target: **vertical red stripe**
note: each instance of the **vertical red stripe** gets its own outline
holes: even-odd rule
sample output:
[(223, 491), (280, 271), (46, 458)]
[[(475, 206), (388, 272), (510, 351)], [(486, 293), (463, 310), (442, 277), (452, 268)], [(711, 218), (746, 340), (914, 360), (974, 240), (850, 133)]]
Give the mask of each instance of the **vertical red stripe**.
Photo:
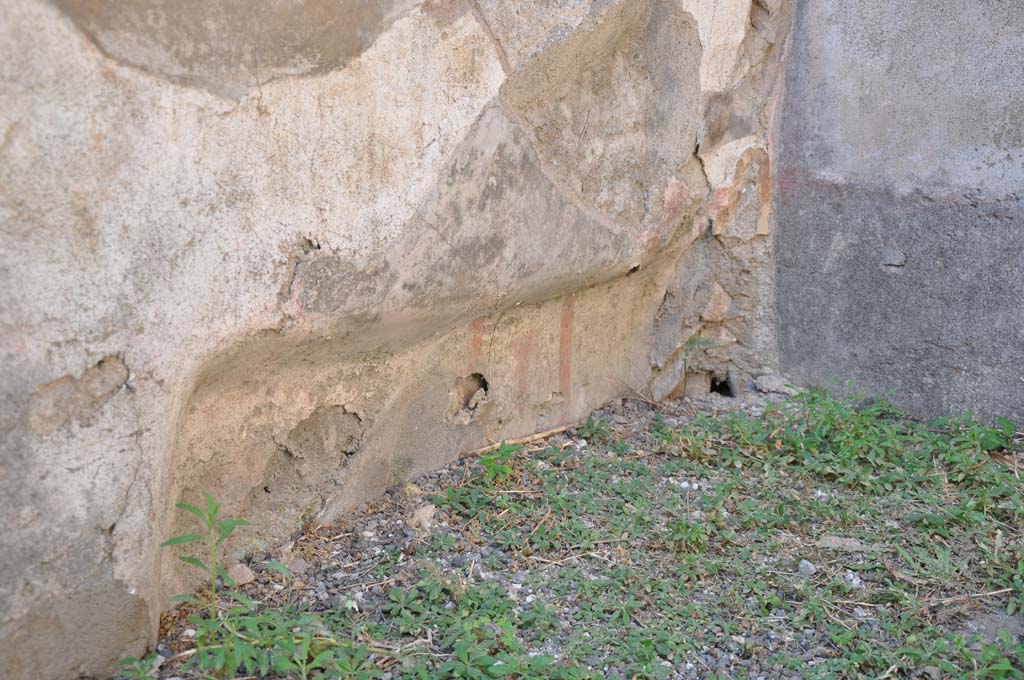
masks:
[(467, 363), (469, 372), (482, 371), (486, 368), (484, 360), (483, 351), (484, 319), (479, 318), (472, 321), (468, 326), (469, 341)]
[(564, 300), (560, 326), (559, 388), (564, 400), (563, 417), (567, 419), (571, 417), (573, 413), (572, 375), (573, 346), (574, 302), (572, 295), (567, 295)]
[(516, 362), (515, 372), (516, 384), (516, 393), (515, 398), (517, 406), (517, 412), (521, 415), (525, 413), (528, 402), (529, 384), (530, 352), (532, 341), (529, 336), (515, 341), (513, 345)]

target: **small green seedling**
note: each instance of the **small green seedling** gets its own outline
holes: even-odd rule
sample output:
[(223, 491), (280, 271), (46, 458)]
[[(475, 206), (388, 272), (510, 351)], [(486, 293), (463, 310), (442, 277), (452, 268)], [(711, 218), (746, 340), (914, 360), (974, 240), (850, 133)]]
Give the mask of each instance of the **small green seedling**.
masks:
[(707, 547), (708, 537), (708, 532), (705, 526), (689, 522), (685, 520), (673, 520), (668, 524), (669, 534), (669, 542), (677, 552), (701, 552)]
[(522, 445), (509, 445), (503, 440), (492, 453), (482, 455), (480, 461), (484, 468), (484, 476), (489, 484), (502, 483), (510, 477), (514, 470), (511, 461), (515, 454), (522, 449)]
[(607, 422), (601, 418), (596, 419), (590, 416), (584, 425), (579, 428), (579, 433), (581, 437), (596, 444), (603, 442), (609, 439), (610, 433)]
[[(187, 534), (174, 537), (162, 543), (160, 547), (168, 547), (204, 541), (208, 561), (204, 562), (196, 557), (185, 555), (178, 556), (181, 561), (205, 572), (209, 576), (210, 589), (208, 605), (210, 620), (217, 619), (217, 579), (219, 575), (226, 585), (234, 587), (234, 582), (217, 562), (217, 548), (228, 539), (237, 527), (250, 524), (246, 520), (238, 519), (219, 520), (218, 516), (221, 506), (208, 492), (205, 496), (206, 506), (204, 510), (186, 503), (178, 503), (177, 507), (190, 513), (199, 518), (204, 533)], [(174, 597), (174, 601), (202, 604), (192, 595), (180, 595)]]

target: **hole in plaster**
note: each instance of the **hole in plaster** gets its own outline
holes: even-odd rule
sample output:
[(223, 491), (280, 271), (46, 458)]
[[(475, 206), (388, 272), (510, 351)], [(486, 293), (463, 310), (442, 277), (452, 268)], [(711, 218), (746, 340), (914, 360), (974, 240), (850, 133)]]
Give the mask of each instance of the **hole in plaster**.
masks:
[(480, 405), (486, 401), (489, 385), (482, 373), (473, 373), (457, 379), (451, 393), (451, 405), (449, 417), (458, 424), (467, 424), (472, 419)]
[(719, 394), (723, 396), (731, 398), (735, 396), (731, 382), (727, 376), (712, 376), (710, 386), (710, 392)]
[[(475, 408), (476, 404), (474, 401), (479, 396), (486, 396), (489, 387), (486, 379), (481, 373), (473, 373), (468, 376), (463, 378), (459, 378), (457, 384), (461, 391), (462, 399), (462, 408), (469, 409)], [(477, 394), (482, 391), (481, 395)]]
[(264, 486), (263, 488), (264, 492), (268, 493), (268, 494), (270, 493), (270, 489), (269, 486)]
[(626, 275), (630, 275), (635, 273), (639, 271), (641, 267), (637, 264), (630, 267)]
[(350, 412), (342, 405), (327, 405), (319, 407), (292, 429), (284, 442), (279, 444), (285, 453), (294, 458), (301, 460), (337, 459), (342, 464), (359, 449), (363, 432), (362, 421), (358, 414)]

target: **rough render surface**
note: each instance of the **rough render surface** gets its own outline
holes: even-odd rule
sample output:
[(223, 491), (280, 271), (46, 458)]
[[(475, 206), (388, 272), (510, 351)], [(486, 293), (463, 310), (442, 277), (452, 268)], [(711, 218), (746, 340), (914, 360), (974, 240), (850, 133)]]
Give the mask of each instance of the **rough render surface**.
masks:
[(970, 410), (987, 418), (1005, 416), (1024, 421), (1024, 148), (1024, 15), (1018, 2), (892, 2), (863, 0), (852, 13), (847, 3), (827, 0), (799, 3), (785, 81), (777, 191), (779, 338), (782, 367), (800, 384), (852, 380), (856, 389), (886, 395), (920, 415), (934, 416)]
[[(0, 562), (0, 669), (5, 678), (58, 678), (109, 671), (114, 658), (144, 649), (168, 595), (193, 584), (156, 546), (178, 527), (173, 504), (209, 490), (256, 525), (229, 546), (235, 554), (287, 536), (305, 516), (329, 521), (389, 485), (489, 442), (572, 422), (613, 396), (634, 393), (658, 397), (706, 386), (710, 373), (740, 381), (770, 369), (774, 360), (769, 120), (789, 21), (784, 4), (749, 0), (496, 2), (303, 2), (123, 3), (6, 0), (0, 4), (0, 335), (4, 354), (0, 368), (0, 510), (7, 526)], [(688, 340), (707, 338), (697, 357)]]

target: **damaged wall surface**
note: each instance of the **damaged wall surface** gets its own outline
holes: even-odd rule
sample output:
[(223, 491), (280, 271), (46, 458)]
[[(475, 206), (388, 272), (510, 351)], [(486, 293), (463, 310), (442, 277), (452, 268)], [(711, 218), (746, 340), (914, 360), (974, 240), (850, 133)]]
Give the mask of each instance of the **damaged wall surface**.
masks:
[(0, 467), (0, 509), (7, 528), (0, 560), (0, 670), (6, 678), (62, 678), (110, 672), (114, 661), (151, 643), (167, 595), (194, 585), (156, 546), (180, 527), (173, 505), (211, 491), (229, 513), (255, 522), (228, 546), (234, 556), (283, 540), (308, 518), (330, 523), (369, 495), (488, 443), (574, 422), (608, 399), (629, 393), (657, 399), (717, 380), (741, 385), (775, 366), (771, 117), (789, 28), (788, 6), (779, 0), (560, 0), (542, 3), (463, 0), (131, 2), (0, 1)]
[(887, 396), (922, 417), (972, 411), (988, 419), (1001, 415), (1024, 421), (1024, 146), (1024, 15), (1020, 2), (959, 2), (860, 0), (853, 12), (845, 1), (818, 0), (799, 3), (787, 66), (777, 173), (779, 350), (783, 369), (801, 384), (852, 380), (855, 390)]

